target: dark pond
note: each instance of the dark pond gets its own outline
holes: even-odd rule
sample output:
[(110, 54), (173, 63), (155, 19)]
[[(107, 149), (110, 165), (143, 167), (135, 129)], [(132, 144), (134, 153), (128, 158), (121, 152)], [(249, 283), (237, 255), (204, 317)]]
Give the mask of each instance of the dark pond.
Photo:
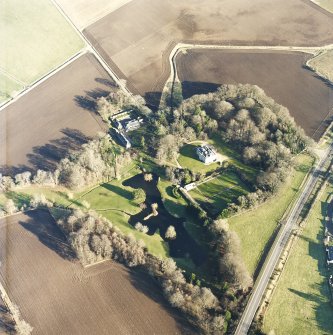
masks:
[[(140, 222), (149, 228), (148, 236), (157, 233), (168, 243), (170, 256), (174, 258), (180, 258), (187, 257), (191, 258), (195, 265), (200, 265), (206, 260), (206, 254), (186, 230), (184, 226), (184, 219), (174, 217), (166, 210), (162, 201), (161, 195), (157, 187), (158, 179), (157, 175), (153, 175), (153, 180), (149, 182), (145, 181), (142, 173), (124, 181), (123, 186), (129, 186), (136, 189), (141, 187), (146, 193), (146, 199), (145, 203), (147, 207), (139, 213), (130, 217), (129, 222), (133, 227), (138, 222)], [(176, 239), (173, 240), (165, 239), (165, 234), (167, 229), (170, 225), (174, 225), (176, 232)], [(152, 211), (150, 205), (157, 202), (158, 206), (158, 216), (152, 216), (148, 219), (144, 220)]]

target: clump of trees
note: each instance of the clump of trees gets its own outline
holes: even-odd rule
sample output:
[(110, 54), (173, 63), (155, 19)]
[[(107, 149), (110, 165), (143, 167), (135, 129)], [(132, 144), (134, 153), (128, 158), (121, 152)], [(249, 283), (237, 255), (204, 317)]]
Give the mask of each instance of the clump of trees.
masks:
[[(157, 135), (153, 144), (157, 148), (156, 156), (162, 165), (178, 156), (179, 147), (190, 140), (207, 138), (213, 134), (224, 142), (228, 143), (241, 155), (241, 159), (245, 164), (255, 167), (259, 172), (255, 182), (253, 194), (240, 197), (236, 203), (230, 205), (224, 216), (244, 208), (249, 208), (266, 199), (270, 194), (274, 193), (285, 179), (292, 164), (292, 157), (310, 146), (312, 142), (295, 122), (286, 108), (278, 104), (272, 99), (265, 95), (264, 91), (256, 85), (223, 85), (214, 93), (196, 95), (186, 100), (179, 106), (178, 111), (172, 111), (168, 110), (154, 116), (152, 123), (156, 130)], [(178, 181), (175, 169), (169, 169), (170, 179)]]
[[(292, 157), (311, 145), (311, 140), (305, 135), (303, 130), (297, 125), (286, 108), (278, 104), (272, 99), (265, 95), (264, 91), (256, 85), (223, 85), (216, 92), (203, 95), (196, 95), (182, 102), (177, 110), (165, 109), (156, 113), (149, 118), (150, 125), (152, 129), (153, 137), (150, 143), (150, 149), (154, 153), (160, 164), (165, 164), (175, 159), (178, 155), (179, 149), (183, 144), (196, 139), (205, 139), (214, 134), (223, 141), (230, 144), (240, 154), (243, 162), (254, 167), (260, 172), (257, 177), (255, 187), (258, 192), (253, 195), (240, 198), (229, 210), (234, 211), (244, 208), (248, 208), (263, 200), (270, 194), (274, 193), (285, 178), (292, 163)], [(171, 179), (178, 181), (176, 170), (167, 172)], [(196, 179), (187, 174), (186, 179)]]
[(171, 259), (167, 259), (161, 260), (151, 256), (148, 256), (146, 266), (153, 277), (157, 278), (163, 288), (164, 293), (171, 305), (185, 313), (190, 320), (208, 334), (223, 334), (225, 330), (225, 320), (222, 314), (222, 310), (219, 301), (216, 296), (212, 293), (210, 289), (196, 285), (187, 282), (182, 272), (177, 266), (175, 262)]
[(98, 98), (96, 103), (97, 107), (97, 111), (101, 116), (104, 121), (108, 121), (111, 116), (123, 110), (129, 109), (133, 109), (137, 111), (141, 115), (147, 116), (151, 114), (151, 110), (145, 105), (145, 100), (140, 96), (130, 96), (126, 94), (121, 88), (113, 90), (108, 96)]
[[(135, 240), (133, 236), (125, 236), (107, 220), (99, 216), (93, 212), (85, 213), (79, 210), (71, 210), (64, 212), (64, 217), (58, 223), (67, 236), (80, 261), (84, 264), (90, 264), (100, 260), (113, 259), (120, 261), (131, 267), (140, 266), (157, 279), (160, 284), (167, 299), (172, 306), (182, 311), (192, 323), (200, 327), (206, 334), (224, 334), (225, 320), (222, 315), (223, 311), (220, 305), (218, 298), (212, 293), (210, 289), (196, 285), (187, 282), (182, 272), (173, 260), (168, 258), (162, 260), (149, 254), (143, 242)], [(140, 229), (145, 226), (141, 225)]]
[(142, 203), (144, 202), (146, 198), (146, 194), (144, 190), (140, 188), (139, 189), (135, 189), (133, 192), (133, 200), (138, 204)]
[(47, 200), (46, 196), (43, 194), (34, 194), (31, 200), (30, 201), (30, 207), (32, 208), (45, 207), (49, 207), (47, 208), (53, 207), (53, 203), (51, 201)]
[(252, 278), (248, 272), (241, 256), (241, 252), (240, 241), (238, 235), (234, 232), (229, 230), (229, 226), (227, 220), (221, 219), (213, 222), (210, 226), (210, 230), (216, 237), (216, 249), (218, 253), (219, 257), (219, 267), (220, 275), (224, 277), (227, 281), (237, 286), (241, 289), (245, 291), (249, 289), (252, 286), (253, 282)]
[(85, 213), (79, 210), (74, 210), (69, 212), (63, 220), (59, 220), (58, 223), (68, 237), (69, 240), (78, 257), (83, 264), (91, 264), (100, 260), (115, 259), (120, 261), (131, 267), (146, 263), (146, 249), (142, 240), (136, 241), (132, 235), (125, 236), (107, 220), (99, 216), (94, 212)]
[(121, 177), (121, 172), (123, 167), (129, 164), (131, 157), (130, 153), (126, 151), (124, 152), (118, 151), (112, 143), (109, 135), (101, 135), (100, 137), (85, 144), (83, 144), (80, 150), (61, 160), (55, 171), (50, 171), (38, 170), (34, 176), (29, 172), (25, 172), (18, 174), (13, 178), (9, 176), (4, 176), (0, 174), (0, 191), (6, 192), (17, 187), (21, 187), (28, 186), (32, 184), (38, 185), (49, 186), (63, 185), (71, 189), (76, 189), (96, 183), (104, 180), (108, 180)]
[(17, 207), (12, 199), (8, 199), (5, 203), (3, 209), (4, 210), (1, 210), (0, 216), (9, 215), (11, 215), (19, 211)]
[(141, 224), (143, 223), (137, 222), (135, 225), (135, 229), (146, 234), (150, 231), (149, 230), (148, 226)]
[(176, 239), (177, 236), (176, 231), (174, 226), (170, 225), (167, 229), (165, 234), (165, 238), (169, 239), (171, 240)]

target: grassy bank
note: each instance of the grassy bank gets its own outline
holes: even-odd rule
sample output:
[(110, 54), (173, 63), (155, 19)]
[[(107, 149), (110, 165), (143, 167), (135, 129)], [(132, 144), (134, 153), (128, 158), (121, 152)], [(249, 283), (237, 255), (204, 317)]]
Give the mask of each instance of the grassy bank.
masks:
[(295, 244), (287, 264), (281, 277), (271, 302), (264, 319), (264, 331), (274, 330), (276, 335), (289, 334), (333, 334), (333, 308), (329, 300), (329, 291), (327, 280), (326, 258), (323, 243), (324, 227), (323, 218), (326, 214), (326, 200), (329, 194), (333, 192), (333, 188), (330, 184), (326, 189), (320, 200), (316, 202), (310, 214), (306, 225), (301, 235)]
[(288, 181), (284, 183), (276, 195), (257, 208), (250, 211), (231, 218), (229, 221), (231, 229), (237, 232), (241, 240), (242, 246), (242, 255), (250, 273), (253, 274), (255, 271), (262, 254), (279, 221), (294, 198), (300, 187), (303, 180), (313, 163), (313, 158), (307, 155), (302, 154), (296, 158), (295, 167), (291, 172)]

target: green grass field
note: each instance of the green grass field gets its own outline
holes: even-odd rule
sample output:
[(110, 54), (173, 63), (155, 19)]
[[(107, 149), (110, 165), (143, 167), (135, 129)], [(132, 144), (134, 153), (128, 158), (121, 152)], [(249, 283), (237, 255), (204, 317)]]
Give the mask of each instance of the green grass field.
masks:
[(17, 93), (21, 91), (24, 87), (22, 84), (13, 80), (2, 73), (0, 68), (0, 104), (5, 101), (9, 99)]
[(292, 170), (288, 180), (282, 186), (276, 195), (257, 208), (248, 212), (233, 217), (229, 219), (230, 229), (235, 231), (240, 237), (242, 245), (242, 255), (249, 271), (252, 275), (255, 271), (262, 254), (279, 221), (294, 198), (299, 189), (303, 180), (313, 163), (313, 159), (307, 155), (301, 155), (297, 157), (295, 169)]
[(77, 194), (78, 201), (81, 202), (84, 200), (88, 202), (91, 206), (90, 208), (96, 211), (109, 220), (125, 234), (133, 234), (137, 240), (142, 239), (145, 243), (150, 253), (160, 257), (166, 257), (168, 254), (168, 249), (167, 245), (159, 235), (158, 233), (151, 236), (140, 232), (127, 223), (130, 215), (140, 213), (140, 207), (131, 200), (133, 188), (122, 186), (122, 181), (115, 180), (111, 182), (103, 184), (88, 193)]
[(249, 191), (247, 187), (238, 177), (234, 172), (228, 171), (220, 175), (220, 176), (200, 185), (194, 190), (190, 191), (190, 195), (197, 201), (201, 204), (205, 204), (205, 207), (209, 207), (211, 213), (216, 214), (220, 212), (227, 207), (228, 203), (234, 202), (240, 195), (244, 195)]
[[(319, 55), (310, 60), (309, 60), (308, 64), (311, 68), (320, 73), (326, 78), (330, 80), (331, 81), (333, 81), (333, 50), (327, 50)], [(332, 8), (333, 6), (333, 0), (332, 2)]]
[(333, 1), (331, 0), (315, 0), (314, 2), (321, 6), (323, 8), (332, 13), (333, 13)]
[(171, 182), (161, 177), (158, 184), (158, 188), (161, 194), (162, 199), (165, 207), (170, 214), (176, 217), (186, 217), (186, 208), (187, 204), (183, 197), (176, 198), (173, 194), (172, 191), (174, 186), (173, 186)]
[(295, 242), (288, 261), (279, 281), (270, 304), (264, 318), (264, 331), (267, 332), (274, 329), (276, 335), (280, 335), (288, 334), (292, 335), (305, 334), (333, 334), (333, 308), (330, 302), (330, 295), (327, 280), (327, 270), (325, 262), (325, 253), (323, 243), (324, 226), (323, 225), (323, 216), (326, 212), (326, 201), (328, 194), (333, 192), (333, 188), (331, 184), (326, 190), (320, 200), (316, 202), (311, 212), (306, 225), (299, 239)]
[[(14, 0), (2, 0), (0, 3), (0, 40), (2, 41), (0, 55), (0, 73), (2, 77), (6, 75), (5, 79), (1, 78), (1, 97), (8, 97), (15, 91), (22, 88), (19, 83), (28, 85), (41, 77), (64, 62), (85, 46), (83, 41), (53, 4), (48, 0), (32, 0), (28, 1)], [(16, 83), (12, 78), (16, 78)]]
[(187, 168), (194, 172), (198, 173), (196, 172), (206, 173), (210, 171), (213, 171), (220, 166), (219, 165), (218, 163), (214, 163), (207, 165), (200, 161), (196, 153), (196, 147), (203, 143), (199, 141), (194, 143), (184, 145), (180, 150), (180, 153), (178, 159), (179, 164), (184, 168)]

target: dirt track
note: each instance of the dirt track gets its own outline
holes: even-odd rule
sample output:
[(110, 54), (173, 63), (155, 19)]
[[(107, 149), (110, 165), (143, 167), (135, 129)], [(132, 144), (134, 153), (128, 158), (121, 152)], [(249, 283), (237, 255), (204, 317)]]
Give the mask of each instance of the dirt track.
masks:
[(34, 211), (0, 220), (0, 243), (1, 277), (6, 290), (12, 301), (18, 305), (24, 319), (34, 327), (34, 334), (56, 334), (88, 334), (128, 335), (171, 334), (186, 334), (185, 330), (175, 318), (174, 312), (169, 309), (154, 281), (146, 275), (136, 272), (127, 270), (124, 266), (113, 262), (107, 262), (85, 269), (76, 261), (69, 261), (72, 255), (64, 237), (47, 212), (43, 211)]
[(194, 0), (179, 1), (173, 0), (135, 0), (100, 20), (86, 29), (84, 33), (120, 77), (127, 79), (129, 88), (136, 93), (149, 96), (150, 92), (160, 92), (169, 74), (168, 56), (173, 46), (180, 41), (240, 45), (283, 45), (317, 46), (333, 43), (333, 15), (320, 8), (308, 0), (293, 0), (282, 2), (271, 0), (258, 0), (254, 3), (249, 0), (206, 0), (203, 6), (202, 1)]
[(0, 172), (13, 173), (27, 169), (35, 169), (39, 168), (48, 169), (54, 168), (56, 162), (65, 155), (71, 149), (75, 149), (89, 138), (94, 136), (105, 128), (101, 120), (93, 110), (94, 104), (92, 98), (107, 94), (112, 88), (113, 83), (102, 67), (91, 54), (85, 54), (48, 79), (15, 102), (0, 112), (0, 127), (2, 131), (0, 137)]
[(327, 125), (322, 124), (322, 120), (333, 113), (333, 89), (329, 85), (303, 66), (310, 55), (302, 53), (288, 52), (243, 51), (197, 49), (199, 50), (188, 50), (186, 54), (179, 54), (176, 59), (179, 79), (183, 82), (183, 92), (185, 97), (214, 90), (221, 84), (229, 84), (244, 83), (255, 84), (264, 89), (267, 95), (271, 97), (281, 104), (287, 107), (299, 125), (303, 127), (306, 132), (315, 139), (319, 138)]

